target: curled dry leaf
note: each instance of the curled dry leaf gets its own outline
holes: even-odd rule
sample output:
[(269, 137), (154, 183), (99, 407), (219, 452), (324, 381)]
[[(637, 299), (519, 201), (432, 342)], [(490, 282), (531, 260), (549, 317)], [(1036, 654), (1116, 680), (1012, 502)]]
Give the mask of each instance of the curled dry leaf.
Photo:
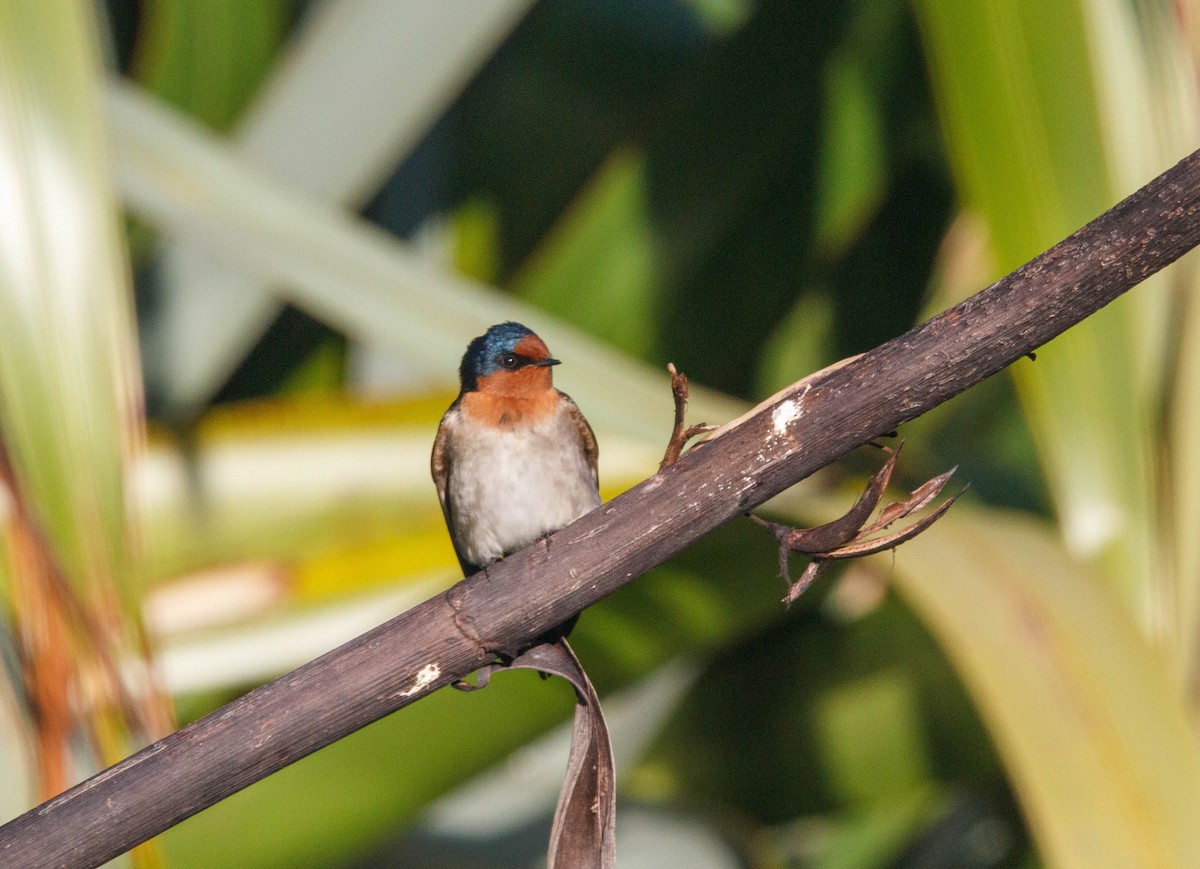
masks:
[[(781, 572), (789, 587), (783, 602), (789, 605), (810, 587), (830, 561), (862, 557), (892, 549), (924, 532), (943, 515), (962, 493), (957, 493), (924, 518), (900, 530), (881, 536), (873, 536), (897, 521), (926, 507), (936, 499), (958, 467), (952, 469), (931, 479), (913, 491), (907, 499), (889, 504), (881, 510), (875, 521), (867, 525), (867, 520), (878, 505), (895, 466), (900, 448), (890, 452), (888, 460), (873, 476), (852, 509), (837, 520), (814, 528), (796, 528), (750, 516), (752, 520), (766, 528), (779, 543)], [(793, 582), (788, 567), (788, 558), (793, 551), (810, 555), (811, 559), (801, 577)]]
[(850, 511), (835, 521), (811, 528), (796, 528), (778, 523), (771, 523), (750, 513), (750, 518), (768, 530), (781, 545), (782, 559), (789, 550), (814, 555), (834, 550), (861, 536), (863, 526), (877, 506), (888, 483), (899, 453), (891, 450), (887, 461), (872, 477), (864, 491)]
[(948, 471), (931, 479), (919, 487), (904, 501), (891, 503), (884, 508), (875, 522), (863, 531), (864, 535), (871, 534), (886, 528), (899, 519), (922, 509), (934, 500), (951, 477), (958, 470), (956, 466)]
[(616, 811), (615, 766), (610, 736), (598, 697), (581, 664), (565, 638), (541, 642), (510, 657), (506, 655), (478, 670), (475, 685), (460, 680), (452, 684), (461, 690), (470, 691), (485, 687), (495, 673), (513, 669), (532, 669), (544, 675), (558, 675), (571, 683), (576, 692), (577, 698), (567, 770), (552, 825), (547, 864), (548, 869), (580, 869), (594, 867), (609, 869), (615, 865), (615, 819)]
[(944, 502), (933, 512), (913, 524), (891, 534), (876, 538), (860, 539), (836, 550), (821, 555), (822, 560), (848, 559), (876, 554), (896, 547), (926, 530), (944, 514), (963, 492), (959, 492)]

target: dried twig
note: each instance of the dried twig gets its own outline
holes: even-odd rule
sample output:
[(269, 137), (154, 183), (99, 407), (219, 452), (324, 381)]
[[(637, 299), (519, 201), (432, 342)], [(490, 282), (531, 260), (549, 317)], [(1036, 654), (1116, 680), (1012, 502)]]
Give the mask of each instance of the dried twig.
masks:
[(674, 399), (675, 413), (673, 430), (659, 467), (660, 472), (676, 462), (689, 441), (699, 435), (713, 431), (717, 427), (702, 423), (696, 424), (685, 428), (685, 419), (688, 395), (688, 382), (686, 376), (678, 371), (673, 363), (668, 363), (667, 368), (671, 376), (672, 393)]

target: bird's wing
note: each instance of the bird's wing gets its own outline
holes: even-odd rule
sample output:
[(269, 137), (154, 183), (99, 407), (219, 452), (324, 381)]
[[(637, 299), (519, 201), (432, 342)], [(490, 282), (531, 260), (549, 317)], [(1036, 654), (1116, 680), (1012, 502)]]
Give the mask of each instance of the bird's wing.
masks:
[(431, 473), (441, 507), (448, 525), (450, 524), (450, 514), (447, 500), (448, 484), (450, 467), (448, 457), (449, 430), (451, 425), (449, 420), (451, 412), (454, 410), (453, 406), (443, 417), (439, 426), (435, 439), (431, 456)]
[(593, 430), (582, 413), (572, 399), (564, 393), (560, 392), (568, 413), (578, 430), (588, 464), (594, 481), (598, 489), (598, 445)]
[(431, 456), (431, 472), (452, 544), (465, 575), (470, 575), (480, 568), (466, 560), (460, 551), (454, 533), (455, 522), (453, 504), (449, 497), (449, 480), (451, 472), (451, 464), (449, 460), (449, 450), (450, 432), (457, 419), (457, 400), (444, 415), (438, 429)]

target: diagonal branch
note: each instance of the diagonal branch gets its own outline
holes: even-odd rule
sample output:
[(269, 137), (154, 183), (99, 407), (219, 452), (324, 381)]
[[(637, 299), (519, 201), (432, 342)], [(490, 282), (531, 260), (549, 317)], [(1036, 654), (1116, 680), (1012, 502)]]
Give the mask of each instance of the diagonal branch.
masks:
[(719, 527), (862, 444), (931, 409), (1019, 359), (1181, 256), (1200, 241), (1200, 155), (1198, 151), (1061, 243), (970, 299), (872, 351), (792, 386), (680, 457), (675, 464), (560, 531), (301, 668), (269, 683), (0, 828), (0, 866), (95, 866), (309, 753), (466, 675), (488, 659), (489, 651), (527, 643)]

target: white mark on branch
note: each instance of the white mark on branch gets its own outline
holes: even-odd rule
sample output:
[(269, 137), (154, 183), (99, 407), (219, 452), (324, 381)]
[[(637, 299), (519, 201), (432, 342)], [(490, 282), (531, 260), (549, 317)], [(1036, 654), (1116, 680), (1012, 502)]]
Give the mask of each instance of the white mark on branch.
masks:
[(772, 420), (774, 435), (781, 437), (786, 436), (788, 432), (788, 426), (803, 416), (804, 412), (803, 401), (811, 387), (808, 383), (797, 397), (783, 400), (772, 412)]
[(409, 697), (413, 696), (426, 688), (437, 680), (441, 674), (441, 670), (439, 665), (431, 663), (424, 666), (418, 673), (415, 681), (412, 687), (406, 690), (398, 692), (396, 696), (403, 697)]
[(779, 404), (772, 413), (773, 429), (777, 436), (783, 436), (786, 432), (787, 426), (802, 413), (798, 403), (793, 399), (787, 399)]

